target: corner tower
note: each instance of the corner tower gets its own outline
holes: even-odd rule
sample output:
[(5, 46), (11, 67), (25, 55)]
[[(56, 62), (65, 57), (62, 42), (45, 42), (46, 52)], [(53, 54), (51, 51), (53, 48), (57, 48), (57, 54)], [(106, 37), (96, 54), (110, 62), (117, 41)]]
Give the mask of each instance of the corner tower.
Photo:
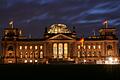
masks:
[(118, 49), (119, 51), (118, 46), (118, 39), (116, 35), (116, 28), (115, 27), (111, 28), (108, 26), (108, 22), (106, 23), (105, 23), (104, 27), (103, 27), (99, 30), (100, 36), (100, 37), (104, 42), (103, 46), (104, 48), (104, 53), (103, 51), (104, 55), (105, 56), (107, 56), (105, 57), (110, 56), (115, 57), (119, 55), (118, 52), (119, 54)]
[(2, 42), (2, 53), (4, 54), (2, 54), (4, 58), (3, 62), (6, 63), (16, 63), (16, 53), (17, 43), (17, 39), (21, 38), (21, 34), (22, 36), (21, 32), (22, 31), (17, 28), (14, 28), (13, 25), (13, 21), (10, 22), (8, 27), (4, 29), (3, 33)]

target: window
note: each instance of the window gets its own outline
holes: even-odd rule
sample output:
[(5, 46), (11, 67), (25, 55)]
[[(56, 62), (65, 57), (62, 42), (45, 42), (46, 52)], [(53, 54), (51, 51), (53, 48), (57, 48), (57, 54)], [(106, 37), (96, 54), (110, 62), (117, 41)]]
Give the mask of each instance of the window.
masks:
[(13, 51), (13, 46), (9, 46), (8, 49), (8, 51)]
[(24, 57), (23, 56), (21, 51), (20, 54), (20, 58)]
[(32, 46), (30, 46), (30, 49), (32, 49)]
[(84, 50), (86, 48), (85, 44), (84, 46)]
[(36, 49), (39, 47), (35, 46), (35, 50)]
[(95, 54), (92, 54), (92, 56), (95, 56)]
[(68, 44), (66, 43), (64, 43), (64, 58), (67, 58), (68, 50)]
[(27, 58), (27, 51), (25, 54), (25, 58)]
[(78, 45), (78, 49), (80, 49), (80, 45)]
[(38, 60), (35, 60), (35, 62), (38, 62)]
[(43, 52), (41, 50), (40, 54), (40, 58), (43, 58)]
[(40, 49), (43, 49), (43, 46), (41, 44)]
[(59, 58), (63, 58), (63, 45), (64, 44), (60, 43), (59, 42), (58, 49)]
[(109, 45), (107, 47), (108, 51), (110, 49), (112, 49), (112, 47), (113, 46)]
[(25, 49), (27, 49), (27, 46), (25, 46)]
[(92, 48), (90, 47), (92, 46), (88, 45), (88, 49)]
[(19, 46), (20, 51), (22, 48), (22, 46)]
[(12, 53), (9, 53), (10, 58), (12, 55)]
[(101, 47), (102, 46), (98, 45), (98, 49), (101, 49)]
[(30, 60), (30, 63), (32, 63), (32, 60)]
[(90, 56), (89, 52), (87, 55), (88, 56)]
[(24, 60), (24, 63), (27, 63), (27, 60)]
[(57, 58), (57, 43), (54, 43), (53, 46), (53, 57), (56, 58)]
[(33, 57), (33, 53), (31, 52), (30, 54), (30, 58), (32, 58)]
[(38, 58), (38, 52), (36, 50), (35, 54), (35, 58)]
[(9, 60), (8, 63), (13, 63), (13, 61), (11, 60)]
[(93, 49), (97, 48), (95, 47), (97, 46), (93, 45)]

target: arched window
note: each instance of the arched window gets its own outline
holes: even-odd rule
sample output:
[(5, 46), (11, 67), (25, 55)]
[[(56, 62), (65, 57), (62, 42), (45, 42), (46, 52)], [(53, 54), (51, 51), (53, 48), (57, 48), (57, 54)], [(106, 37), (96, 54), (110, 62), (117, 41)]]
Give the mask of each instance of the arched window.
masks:
[(108, 51), (110, 49), (112, 49), (112, 47), (113, 46), (109, 45), (107, 47)]
[(40, 58), (43, 58), (43, 51), (41, 51), (40, 54)]
[(8, 49), (8, 51), (13, 51), (13, 46), (9, 46)]

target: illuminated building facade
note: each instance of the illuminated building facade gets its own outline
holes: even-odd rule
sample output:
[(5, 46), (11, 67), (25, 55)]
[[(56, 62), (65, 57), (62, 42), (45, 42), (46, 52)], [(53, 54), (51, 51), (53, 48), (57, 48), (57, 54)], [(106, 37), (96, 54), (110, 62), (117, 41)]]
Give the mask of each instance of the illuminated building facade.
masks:
[(118, 39), (115, 32), (116, 32), (116, 29), (114, 28), (106, 28), (102, 27), (99, 31), (100, 34), (96, 36), (96, 35), (91, 36), (87, 38), (82, 38), (84, 37), (78, 38), (76, 35), (75, 28), (73, 28), (72, 32), (66, 25), (62, 24), (54, 24), (48, 28), (45, 28), (44, 37), (41, 39), (35, 39), (31, 37), (27, 38), (27, 37), (22, 36), (22, 31), (17, 28), (14, 28), (10, 23), (9, 27), (4, 29), (2, 40), (2, 52), (4, 57), (3, 58), (3, 62), (4, 64), (13, 63), (22, 64), (20, 63), (36, 64), (47, 63), (58, 62), (58, 63), (62, 61), (65, 62), (73, 61), (74, 63), (91, 62), (96, 63), (97, 60), (102, 60), (110, 56), (114, 57), (118, 57)]

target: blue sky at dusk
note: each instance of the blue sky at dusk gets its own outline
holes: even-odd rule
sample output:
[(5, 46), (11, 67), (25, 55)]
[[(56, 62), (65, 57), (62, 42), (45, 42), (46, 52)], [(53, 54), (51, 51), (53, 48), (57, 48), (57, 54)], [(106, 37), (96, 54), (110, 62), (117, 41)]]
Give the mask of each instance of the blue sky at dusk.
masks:
[(67, 25), (71, 30), (74, 25), (76, 27), (76, 31), (79, 37), (80, 35), (81, 37), (81, 33), (84, 32), (85, 36), (88, 36), (93, 34), (93, 30), (95, 30), (97, 34), (97, 31), (98, 29), (103, 26), (102, 23), (104, 19), (108, 19), (110, 27), (113, 26), (117, 28), (118, 30), (118, 36), (120, 33), (120, 11), (120, 0), (0, 0), (0, 36), (2, 33), (3, 28), (7, 27), (8, 24), (10, 20), (13, 20), (14, 22), (14, 26), (19, 28), (22, 29), (24, 34), (28, 36), (30, 34), (32, 34), (33, 37), (37, 37), (38, 38), (43, 36), (43, 34), (45, 27), (48, 27), (55, 23), (62, 23)]

